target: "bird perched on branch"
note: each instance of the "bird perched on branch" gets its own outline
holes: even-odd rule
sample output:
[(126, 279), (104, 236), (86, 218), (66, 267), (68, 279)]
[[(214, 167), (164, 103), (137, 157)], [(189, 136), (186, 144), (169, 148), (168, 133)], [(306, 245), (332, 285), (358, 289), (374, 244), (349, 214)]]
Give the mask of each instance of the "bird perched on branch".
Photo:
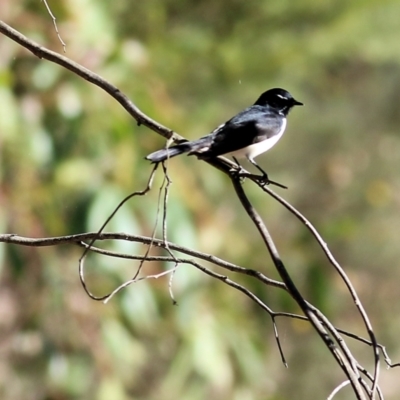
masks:
[(184, 153), (194, 154), (202, 158), (210, 158), (224, 155), (232, 156), (240, 168), (237, 158), (246, 158), (263, 174), (263, 178), (268, 182), (268, 174), (255, 162), (254, 158), (272, 148), (278, 141), (284, 133), (287, 122), (287, 116), (292, 107), (304, 104), (294, 99), (288, 91), (278, 88), (274, 88), (263, 93), (253, 105), (245, 109), (207, 135), (196, 140), (183, 142), (165, 149), (159, 150), (147, 156), (147, 160), (157, 163)]

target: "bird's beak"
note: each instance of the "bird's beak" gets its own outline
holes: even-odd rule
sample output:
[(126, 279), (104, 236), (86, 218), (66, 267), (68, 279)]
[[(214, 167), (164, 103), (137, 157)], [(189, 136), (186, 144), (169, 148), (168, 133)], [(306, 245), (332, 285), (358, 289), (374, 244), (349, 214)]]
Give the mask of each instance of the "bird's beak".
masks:
[(299, 106), (303, 106), (304, 104), (294, 99), (293, 100), (293, 105), (296, 106), (296, 105)]

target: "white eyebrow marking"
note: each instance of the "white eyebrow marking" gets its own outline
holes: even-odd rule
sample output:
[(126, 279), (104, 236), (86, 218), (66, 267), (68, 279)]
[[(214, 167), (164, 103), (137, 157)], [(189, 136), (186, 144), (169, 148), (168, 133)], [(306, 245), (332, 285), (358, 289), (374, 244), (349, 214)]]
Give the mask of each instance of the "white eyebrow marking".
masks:
[(276, 96), (284, 100), (287, 100), (287, 98), (279, 94), (276, 95)]

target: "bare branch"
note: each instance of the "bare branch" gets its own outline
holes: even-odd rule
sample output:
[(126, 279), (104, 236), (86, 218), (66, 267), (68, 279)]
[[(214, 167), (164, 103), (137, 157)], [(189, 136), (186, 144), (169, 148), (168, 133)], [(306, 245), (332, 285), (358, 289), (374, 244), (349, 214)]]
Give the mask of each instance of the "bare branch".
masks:
[(334, 396), (343, 388), (349, 384), (350, 384), (350, 381), (348, 380), (346, 380), (336, 387), (328, 397), (327, 400), (333, 400)]
[[(16, 234), (0, 234), (0, 242), (17, 244), (26, 246), (37, 247), (51, 246), (63, 244), (79, 244), (83, 241), (92, 240), (121, 240), (141, 243), (147, 245), (153, 244), (153, 246), (163, 248), (165, 244), (163, 240), (153, 238), (144, 236), (121, 233), (101, 233), (94, 232), (87, 233), (48, 238), (30, 238), (19, 236)], [(268, 278), (263, 274), (256, 270), (245, 268), (223, 260), (213, 255), (193, 250), (176, 244), (171, 242), (167, 242), (169, 248), (178, 252), (192, 256), (214, 264), (230, 271), (254, 277), (267, 285), (286, 290), (284, 283)], [(116, 252), (111, 255), (116, 257)], [(126, 258), (132, 257), (130, 254)], [(91, 245), (91, 250), (94, 248)]]
[[(283, 316), (304, 319), (300, 316), (294, 314), (279, 312), (275, 312), (270, 308), (260, 299), (249, 290), (226, 276), (215, 272), (203, 266), (191, 259), (175, 258), (168, 256), (147, 256), (146, 261), (167, 261), (176, 262), (180, 264), (189, 264), (210, 276), (217, 279), (243, 293), (268, 313), (272, 317)], [(142, 260), (144, 256), (136, 256), (118, 253), (95, 248), (96, 247), (91, 246), (89, 251), (94, 251), (101, 254), (114, 257), (132, 259)], [(128, 286), (133, 283), (147, 278), (143, 277), (130, 280), (126, 282), (118, 288), (116, 290), (118, 291), (123, 288)], [(108, 296), (115, 294), (114, 291), (110, 294), (93, 299), (108, 301)], [(76, 244), (89, 248), (89, 246), (82, 242), (77, 242)], [(172, 270), (168, 270), (167, 274), (177, 268), (175, 266)], [(170, 243), (167, 245), (172, 248), (175, 246)], [(243, 268), (239, 267), (241, 272), (243, 272)], [(152, 238), (148, 238), (150, 242)], [(160, 242), (164, 245), (162, 241), (158, 241)]]
[(283, 351), (279, 337), (275, 316), (272, 316), (273, 327), (274, 331), (275, 340), (276, 340), (278, 348), (281, 358), (282, 362), (286, 368), (288, 368), (288, 364), (284, 355)]
[(377, 341), (373, 329), (366, 312), (356, 292), (356, 291), (347, 275), (331, 253), (326, 243), (316, 229), (307, 218), (303, 216), (300, 212), (282, 198), (267, 187), (263, 185), (262, 189), (278, 201), (302, 222), (313, 235), (331, 264), (340, 276), (345, 284), (360, 314), (372, 343), (375, 363), (373, 386), (372, 390), (374, 393), (379, 377), (379, 350)]
[(110, 95), (136, 120), (139, 125), (144, 125), (161, 135), (167, 139), (173, 138), (174, 140), (182, 138), (171, 130), (153, 120), (146, 115), (135, 105), (115, 86), (111, 84), (100, 76), (64, 56), (50, 50), (29, 39), (0, 20), (0, 32), (21, 45), (30, 51), (36, 56), (42, 59), (45, 59), (59, 65), (101, 88)]
[(233, 177), (231, 178), (235, 190), (244, 208), (249, 216), (252, 220), (260, 234), (268, 250), (278, 272), (286, 286), (289, 292), (305, 314), (340, 366), (352, 384), (354, 391), (358, 399), (363, 400), (365, 396), (359, 381), (357, 371), (352, 368), (351, 361), (345, 357), (338, 350), (334, 342), (322, 325), (315, 313), (300, 293), (290, 277), (280, 257), (278, 252), (266, 227), (259, 215), (248, 199), (241, 185), (240, 180)]

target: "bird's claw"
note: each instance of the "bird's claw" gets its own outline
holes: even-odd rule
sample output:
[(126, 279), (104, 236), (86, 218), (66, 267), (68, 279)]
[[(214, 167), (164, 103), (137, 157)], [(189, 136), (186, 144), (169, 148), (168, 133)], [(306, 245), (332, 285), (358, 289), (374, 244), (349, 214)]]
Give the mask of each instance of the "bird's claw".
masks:
[(241, 166), (237, 166), (239, 167), (232, 167), (229, 172), (234, 179), (239, 179), (242, 183), (248, 175), (243, 169)]
[(269, 179), (268, 175), (265, 173), (261, 174), (263, 175), (252, 175), (252, 177), (254, 177), (262, 187), (270, 185), (274, 185), (284, 189), (288, 189), (288, 187), (275, 181)]
[(256, 176), (258, 177), (256, 178), (262, 186), (270, 185), (271, 181), (269, 179), (267, 174), (265, 172), (264, 174), (260, 176)]
[(274, 185), (284, 189), (288, 189), (288, 187), (275, 181), (269, 179), (268, 175), (265, 173), (261, 174), (263, 175), (258, 175), (252, 174), (246, 171), (240, 166), (236, 167), (232, 167), (229, 171), (232, 177), (241, 181), (242, 183), (246, 178), (250, 178), (256, 180), (262, 187), (270, 185)]

